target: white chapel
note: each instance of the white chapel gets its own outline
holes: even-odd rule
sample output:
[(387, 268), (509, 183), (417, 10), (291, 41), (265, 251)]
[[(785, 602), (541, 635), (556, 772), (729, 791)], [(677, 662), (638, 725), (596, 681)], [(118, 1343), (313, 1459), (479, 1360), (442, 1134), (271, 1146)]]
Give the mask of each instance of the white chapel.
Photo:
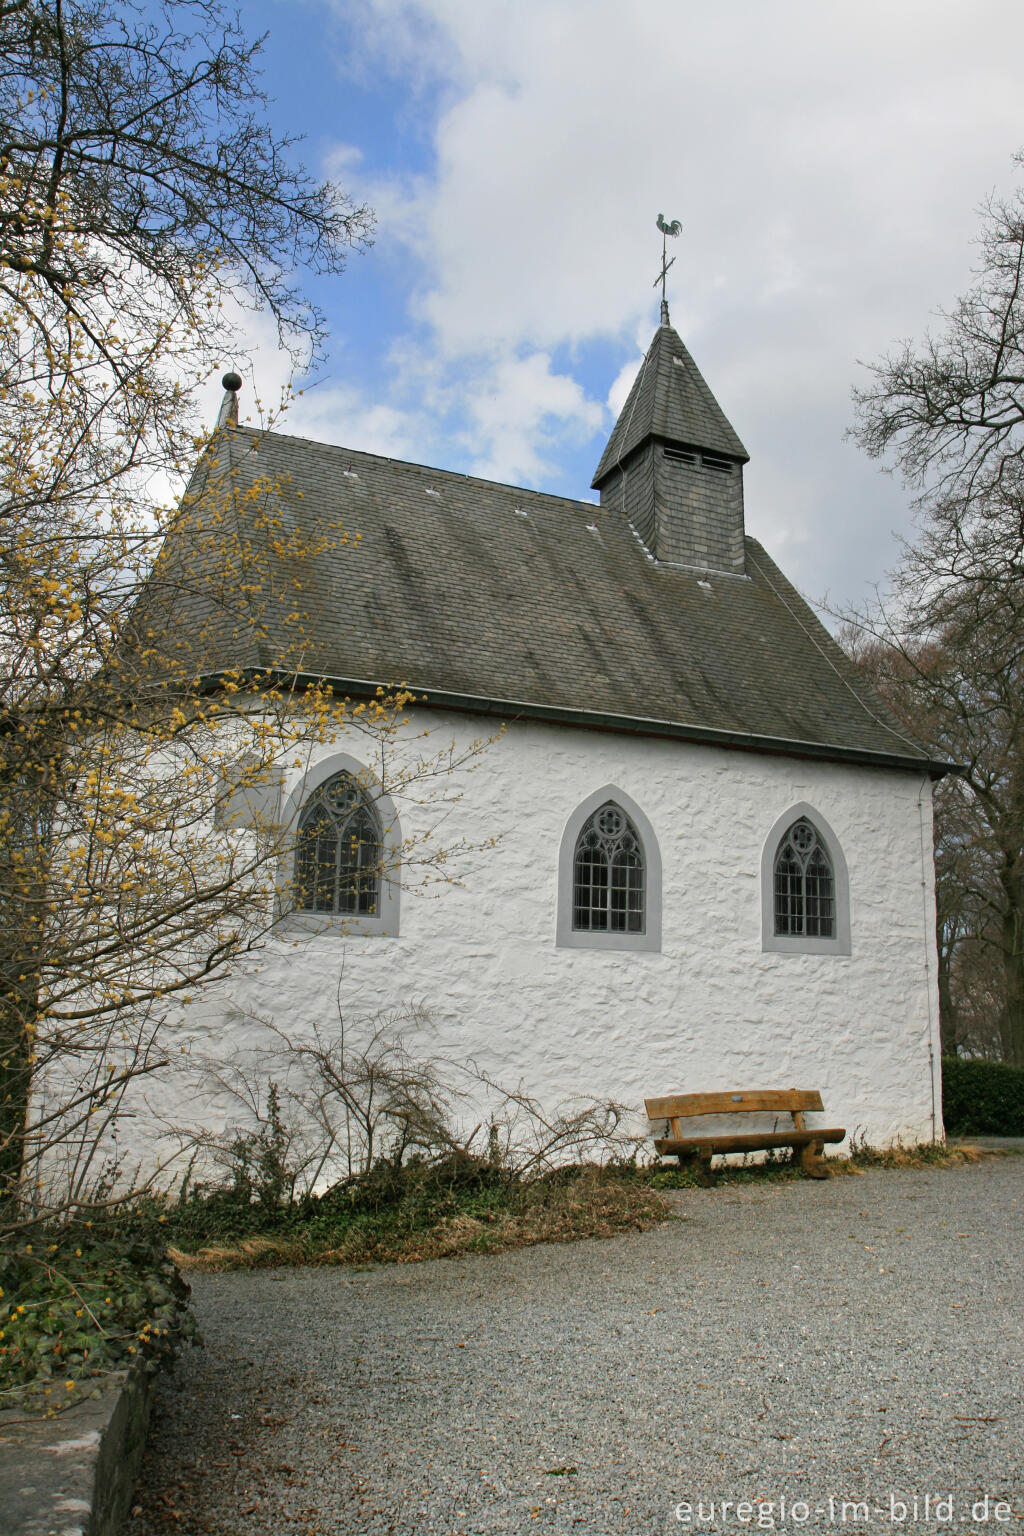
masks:
[[(274, 781), (274, 818), (294, 832), (289, 900), (257, 962), (194, 1007), (188, 1027), (208, 1051), (225, 1050), (241, 1016), (269, 1018), (294, 1031), (335, 1016), (340, 986), (350, 1020), (414, 1007), (432, 1022), (431, 1049), (553, 1106), (576, 1094), (614, 1100), (642, 1113), (644, 1096), (752, 1088), (820, 1089), (828, 1123), (877, 1144), (942, 1136), (932, 850), (931, 785), (947, 769), (901, 731), (764, 549), (744, 532), (744, 447), (661, 305), (661, 321), (593, 477), (599, 501), (569, 499), (240, 425), (231, 389), (203, 473), (273, 483), (284, 527), (324, 518), (359, 535), (308, 563), (308, 603), (317, 620), (302, 671), (355, 700), (402, 681), (417, 696), (408, 727), (462, 748), (479, 737), (495, 736), (437, 834), (420, 803), (389, 800), (356, 736), (334, 740)], [(467, 842), (457, 884), (428, 893), (406, 890), (399, 871), (381, 872), (381, 850), (430, 833)], [(226, 667), (274, 667), (265, 637), (246, 650), (236, 637), (204, 662), (211, 679)], [(229, 1111), (214, 1098), (204, 1111), (213, 1123)]]

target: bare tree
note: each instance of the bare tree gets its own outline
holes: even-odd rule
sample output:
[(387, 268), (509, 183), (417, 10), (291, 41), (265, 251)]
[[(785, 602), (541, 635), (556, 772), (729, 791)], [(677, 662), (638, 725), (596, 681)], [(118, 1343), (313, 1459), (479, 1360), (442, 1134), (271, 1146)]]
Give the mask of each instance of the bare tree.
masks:
[[(131, 359), (107, 325), (112, 314), (126, 315), (125, 333), (156, 340), (156, 330), (184, 320), (197, 338), (210, 339), (209, 295), (222, 293), (225, 278), (235, 293), (270, 312), (283, 335), (305, 348), (322, 339), (322, 317), (296, 281), (298, 271), (339, 272), (347, 247), (367, 240), (372, 216), (334, 185), (311, 177), (295, 159), (296, 140), (275, 136), (266, 123), (257, 67), (263, 40), (246, 40), (235, 14), (217, 0), (185, 0), (146, 6), (123, 0), (24, 0), (0, 7), (0, 235), (4, 294), (18, 303), (25, 326), (52, 338), (61, 320), (93, 340), (98, 362), (123, 384), (130, 377)], [(131, 404), (124, 396), (103, 403), (126, 413)]]
[[(998, 658), (984, 658), (946, 633), (922, 642), (894, 627), (887, 629), (878, 610), (860, 620), (862, 628), (843, 636), (850, 654), (899, 720), (931, 749), (962, 765), (962, 773), (949, 775), (937, 784), (934, 795), (936, 905), (942, 1051), (1013, 1059), (1012, 1019), (1008, 1008), (1008, 988), (1014, 968), (1013, 891), (1005, 882), (1017, 868), (1021, 819), (1010, 801), (1004, 766), (1015, 754), (1014, 738), (1024, 724), (1018, 699), (1007, 697), (1003, 666)], [(874, 627), (874, 638), (864, 638), (867, 626)]]
[(856, 394), (858, 422), (854, 435), (871, 455), (888, 459), (916, 495), (920, 524), (917, 538), (906, 544), (887, 599), (870, 612), (847, 616), (878, 645), (867, 657), (894, 705), (918, 737), (963, 765), (962, 780), (944, 785), (937, 801), (941, 935), (950, 985), (958, 964), (978, 982), (978, 957), (988, 951), (999, 959), (1000, 983), (981, 988), (999, 999), (998, 1036), (1006, 1060), (1024, 1063), (1024, 490), (1024, 194), (984, 206), (978, 270), (971, 288), (919, 347), (907, 342), (873, 368), (874, 384)]
[[(216, 973), (262, 930), (274, 850), (271, 838), (212, 842), (208, 833), (238, 761), (256, 783), (284, 744), (311, 740), (332, 721), (332, 702), (313, 691), (297, 713), (280, 682), (202, 699), (184, 659), (150, 655), (129, 623), (142, 591), (163, 580), (155, 561), (170, 520), (161, 499), (180, 486), (199, 445), (189, 386), (219, 363), (232, 341), (225, 300), (261, 308), (275, 319), (282, 340), (307, 358), (322, 340), (322, 319), (296, 283), (296, 271), (338, 272), (349, 247), (367, 240), (371, 216), (337, 188), (308, 175), (264, 122), (257, 70), (259, 43), (248, 42), (218, 0), (139, 6), (107, 0), (16, 0), (0, 6), (0, 1203), (16, 1194), (26, 1148), (53, 1128), (60, 1144), (113, 1112), (127, 1075), (156, 1070), (160, 1055), (149, 1029), (167, 992)], [(234, 546), (248, 591), (225, 620), (252, 632), (258, 571), (268, 557), (258, 538)], [(61, 1105), (37, 1105), (32, 1130), (26, 1117), (35, 1084), (59, 1062), (71, 1069)], [(82, 1188), (78, 1152), (70, 1155), (71, 1188)]]
[[(992, 198), (983, 205), (978, 262), (973, 285), (950, 311), (939, 311), (939, 327), (919, 344), (906, 340), (872, 367), (873, 384), (853, 393), (859, 421), (854, 434), (871, 457), (890, 459), (923, 497), (935, 530), (952, 528), (977, 513), (981, 522), (1006, 513), (1002, 531), (1013, 543), (1012, 505), (988, 498), (995, 487), (1019, 490), (1024, 434), (1024, 192), (1007, 199)], [(1014, 161), (1024, 165), (1024, 151)]]

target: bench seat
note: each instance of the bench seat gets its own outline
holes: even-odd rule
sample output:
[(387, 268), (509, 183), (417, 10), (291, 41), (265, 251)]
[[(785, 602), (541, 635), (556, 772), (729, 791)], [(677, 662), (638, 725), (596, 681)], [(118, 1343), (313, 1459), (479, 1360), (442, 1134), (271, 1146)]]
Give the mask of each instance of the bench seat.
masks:
[(659, 1138), (654, 1139), (655, 1149), (662, 1155), (676, 1155), (687, 1152), (709, 1152), (715, 1154), (742, 1152), (788, 1146), (792, 1147), (808, 1145), (816, 1141), (839, 1143), (847, 1136), (844, 1128), (830, 1128), (799, 1131), (795, 1129), (781, 1132), (720, 1134), (705, 1137)]
[[(655, 1150), (661, 1155), (676, 1156), (681, 1166), (695, 1163), (701, 1184), (713, 1183), (712, 1158), (716, 1155), (789, 1147), (800, 1154), (801, 1167), (810, 1177), (827, 1178), (829, 1171), (822, 1154), (825, 1143), (843, 1142), (847, 1130), (839, 1128), (806, 1128), (804, 1112), (820, 1113), (824, 1109), (819, 1091), (773, 1089), (752, 1091), (678, 1095), (646, 1099), (645, 1104), (650, 1121), (665, 1120), (673, 1134), (654, 1139)], [(707, 1115), (731, 1114), (784, 1113), (793, 1117), (790, 1129), (750, 1132), (718, 1132), (705, 1136), (683, 1135), (681, 1121)]]

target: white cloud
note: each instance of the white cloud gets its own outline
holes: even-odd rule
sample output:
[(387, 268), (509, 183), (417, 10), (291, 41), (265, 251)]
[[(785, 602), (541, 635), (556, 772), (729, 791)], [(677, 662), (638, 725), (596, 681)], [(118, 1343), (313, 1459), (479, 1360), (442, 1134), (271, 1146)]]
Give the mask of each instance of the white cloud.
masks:
[(607, 400), (607, 404), (610, 414), (617, 418), (624, 406), (630, 390), (642, 364), (644, 353), (637, 356), (633, 356), (623, 365), (609, 389)]
[(784, 293), (831, 286), (877, 260), (891, 267), (893, 235), (906, 249), (949, 227), (950, 202), (960, 197), (963, 235), (972, 228), (971, 206), (1016, 143), (1019, 122), (1011, 63), (990, 50), (983, 13), (997, 11), (1024, 42), (1024, 27), (1004, 4), (941, 3), (837, 7), (742, 0), (712, 9), (666, 2), (626, 8), (617, 0), (521, 0), (514, 6), (480, 6), (476, 0), (378, 0), (367, 9), (387, 31), (390, 65), (403, 66), (402, 42), (418, 19), (446, 37), (453, 82), (463, 93), (442, 111), (435, 130), (436, 177), (411, 187), (369, 186), (388, 234), (408, 242), (425, 267), (416, 312), (434, 328), (439, 348), (455, 354), (490, 343), (547, 347), (601, 333), (620, 334), (651, 310), (650, 276), (658, 264), (654, 212), (681, 217), (685, 227), (671, 281), (689, 328), (702, 328), (746, 303), (764, 308)]
[[(657, 211), (684, 223), (669, 280), (673, 319), (752, 454), (747, 501), (750, 526), (793, 550), (797, 579), (812, 589), (878, 577), (892, 554), (889, 525), (905, 519), (905, 498), (841, 442), (858, 358), (876, 357), (896, 336), (920, 333), (937, 304), (950, 301), (967, 282), (978, 199), (994, 185), (1009, 187), (1021, 130), (1017, 63), (1024, 40), (1024, 10), (1009, 0), (869, 0), (824, 7), (819, 0), (734, 0), (713, 7), (675, 0), (526, 0), (482, 5), (473, 0), (334, 0), (348, 22), (356, 15), (357, 70), (391, 72), (430, 114), (431, 170), (413, 177), (372, 175), (347, 150), (347, 183), (378, 208), (381, 259), (402, 254), (409, 283), (409, 335), (397, 349), (383, 440), (411, 439), (460, 456), (480, 472), (534, 481), (557, 471), (559, 435), (574, 443), (599, 423), (606, 390), (612, 411), (621, 404), (656, 317)], [(634, 349), (610, 388), (553, 359), (601, 339)]]
[(537, 352), (521, 358), (509, 357), (496, 359), (487, 369), (479, 389), (469, 404), (470, 430), (475, 440), (488, 446), (474, 457), (474, 473), (498, 480), (537, 485), (552, 470), (551, 452), (564, 443), (567, 433), (584, 442), (601, 424), (603, 414), (600, 405), (586, 399), (580, 385), (566, 374), (552, 373), (550, 356)]
[(201, 418), (208, 427), (215, 423), (223, 397), (221, 373), (229, 367), (242, 375), (238, 417), (243, 424), (263, 425), (272, 420), (277, 430), (385, 456), (452, 465), (453, 452), (464, 470), (492, 479), (535, 485), (557, 473), (557, 456), (567, 441), (584, 442), (601, 426), (604, 412), (569, 374), (553, 371), (551, 356), (538, 351), (515, 357), (499, 352), (466, 360), (455, 374), (424, 347), (401, 343), (392, 360), (390, 400), (374, 401), (356, 386), (314, 381), (292, 393), (292, 364), (288, 353), (278, 346), (273, 323), (266, 317), (239, 310), (234, 314), (239, 343), (201, 388), (198, 396)]

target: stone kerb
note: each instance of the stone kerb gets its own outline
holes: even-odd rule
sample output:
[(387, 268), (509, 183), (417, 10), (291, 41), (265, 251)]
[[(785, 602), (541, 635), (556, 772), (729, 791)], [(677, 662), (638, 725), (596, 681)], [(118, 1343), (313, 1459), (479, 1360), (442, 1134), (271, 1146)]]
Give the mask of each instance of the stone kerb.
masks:
[(141, 1369), (116, 1374), (112, 1388), (97, 1399), (83, 1401), (52, 1418), (35, 1418), (16, 1408), (0, 1412), (0, 1533), (4, 1536), (115, 1536), (126, 1516), (136, 1484), (148, 1430), (154, 1375)]

